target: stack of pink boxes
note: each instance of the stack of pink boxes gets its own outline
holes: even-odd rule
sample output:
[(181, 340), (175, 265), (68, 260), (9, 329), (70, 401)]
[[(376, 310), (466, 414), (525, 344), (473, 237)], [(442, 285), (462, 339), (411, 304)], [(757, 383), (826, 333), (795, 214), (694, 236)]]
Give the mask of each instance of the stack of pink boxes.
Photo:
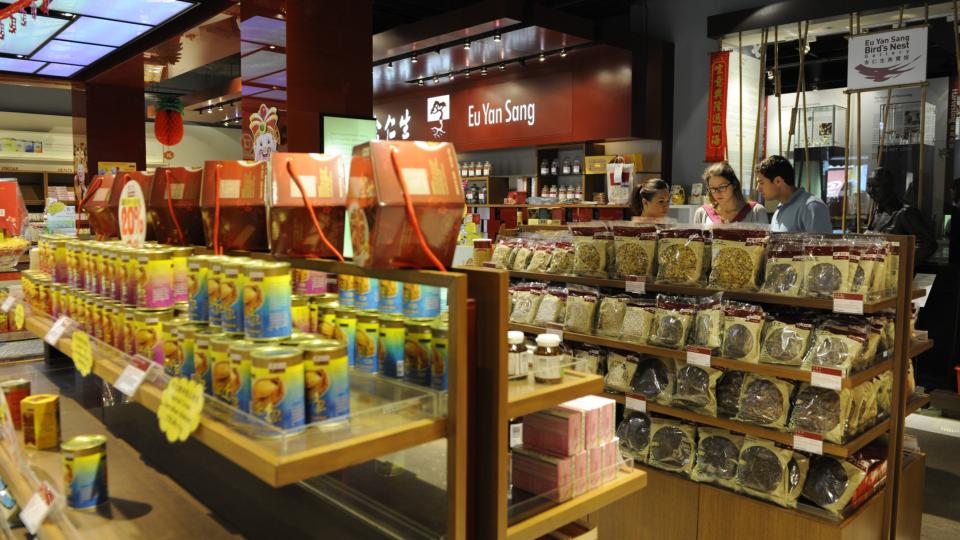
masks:
[(615, 401), (597, 396), (587, 396), (561, 404), (555, 408), (525, 416), (523, 423), (523, 446), (512, 451), (512, 479), (515, 487), (530, 493), (544, 496), (559, 502), (581, 495), (589, 489), (594, 489), (614, 479), (619, 461), (618, 439), (615, 435)]

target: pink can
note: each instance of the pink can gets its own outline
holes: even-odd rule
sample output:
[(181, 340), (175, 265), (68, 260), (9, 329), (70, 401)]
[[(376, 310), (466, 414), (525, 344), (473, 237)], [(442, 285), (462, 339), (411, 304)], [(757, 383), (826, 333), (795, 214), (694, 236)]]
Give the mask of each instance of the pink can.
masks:
[(293, 269), (293, 293), (303, 295), (321, 294), (327, 292), (327, 273), (303, 269)]
[(173, 264), (172, 260), (173, 250), (168, 248), (144, 249), (137, 250), (136, 255), (137, 268), (136, 273), (136, 306), (141, 309), (161, 309), (172, 308), (174, 304), (173, 285)]

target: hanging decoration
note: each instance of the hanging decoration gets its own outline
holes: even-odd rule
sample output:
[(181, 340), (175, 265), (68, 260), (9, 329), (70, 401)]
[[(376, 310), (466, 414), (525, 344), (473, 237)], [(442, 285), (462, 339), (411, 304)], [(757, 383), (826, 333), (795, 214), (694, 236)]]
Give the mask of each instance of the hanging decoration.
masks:
[(723, 161), (726, 157), (727, 144), (726, 133), (727, 85), (729, 67), (729, 51), (712, 53), (710, 59), (710, 79), (708, 107), (706, 153), (704, 161), (711, 162)]
[(264, 104), (261, 104), (258, 111), (250, 115), (249, 129), (253, 138), (253, 143), (255, 160), (260, 161), (267, 161), (280, 144), (280, 138), (278, 126), (278, 116), (276, 107), (268, 107)]
[(183, 119), (183, 106), (179, 98), (174, 96), (163, 96), (158, 101), (154, 127), (156, 139), (162, 144), (166, 146), (175, 146), (182, 140), (184, 132)]
[(18, 26), (17, 15), (19, 13), (19, 26), (23, 27), (27, 25), (27, 10), (29, 9), (32, 18), (35, 19), (39, 10), (45, 15), (48, 14), (50, 0), (18, 0), (0, 10), (0, 40), (4, 40), (7, 29), (12, 34), (16, 34)]

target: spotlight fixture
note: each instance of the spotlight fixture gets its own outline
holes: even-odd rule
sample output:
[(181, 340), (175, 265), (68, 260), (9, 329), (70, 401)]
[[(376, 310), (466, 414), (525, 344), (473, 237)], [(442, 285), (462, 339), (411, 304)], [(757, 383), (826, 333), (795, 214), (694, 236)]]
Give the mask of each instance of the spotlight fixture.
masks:
[(219, 111), (223, 111), (224, 109), (224, 107), (222, 103), (218, 106), (217, 110)]
[(413, 55), (411, 58), (411, 63), (418, 63), (418, 58), (417, 54), (413, 54)]
[(545, 54), (542, 51), (539, 55), (538, 59), (540, 62), (544, 62), (546, 58)]
[(500, 70), (502, 71), (506, 70), (506, 63), (501, 63), (499, 66)]
[(223, 124), (224, 128), (225, 127), (229, 126), (229, 121), (224, 121)]
[(567, 56), (567, 52), (565, 48), (562, 48), (560, 53), (560, 57), (563, 58), (564, 58)]
[(773, 80), (774, 78), (774, 73), (772, 70), (768, 70), (766, 73), (767, 79), (769, 80)]
[(439, 84), (439, 76), (435, 74), (433, 77), (433, 83), (435, 84)]
[(391, 61), (386, 65), (387, 69), (392, 69), (393, 67), (392, 61)]
[(21, 59), (24, 58), (24, 55), (20, 54), (17, 54), (16, 57)]
[(470, 50), (471, 46), (471, 43), (468, 39), (465, 43), (463, 48), (466, 50)]
[(498, 31), (494, 36), (493, 40), (495, 41), (493, 42), (501, 42), (502, 40), (502, 36), (501, 32)]
[(449, 81), (453, 81), (455, 77), (454, 73), (452, 72), (451, 71), (448, 75), (448, 79)]
[(487, 74), (487, 70), (486, 66), (482, 66), (484, 67), (481, 67), (480, 72), (482, 76), (486, 76)]
[(469, 78), (471, 73), (470, 72), (470, 68), (466, 69), (464, 73), (466, 78)]
[(211, 107), (206, 110), (207, 114), (213, 114), (213, 108)]
[(271, 50), (275, 50), (276, 48), (276, 46), (274, 45), (270, 45), (269, 48)]
[(424, 82), (422, 78), (420, 79), (418, 79), (418, 86), (424, 86)]

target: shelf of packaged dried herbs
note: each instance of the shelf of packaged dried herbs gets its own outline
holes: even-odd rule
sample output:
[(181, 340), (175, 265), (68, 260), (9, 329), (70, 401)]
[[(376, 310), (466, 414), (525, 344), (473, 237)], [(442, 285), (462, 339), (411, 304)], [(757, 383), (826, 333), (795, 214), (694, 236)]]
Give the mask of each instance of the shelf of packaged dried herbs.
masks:
[[(932, 343), (910, 341), (909, 316), (910, 301), (923, 295), (922, 291), (911, 291), (913, 240), (907, 237), (888, 237), (890, 241), (899, 242), (900, 252), (895, 297), (863, 301), (862, 313), (867, 314), (896, 309), (895, 343), (890, 355), (864, 370), (843, 377), (839, 385), (847, 390), (890, 371), (892, 378), (891, 415), (841, 444), (828, 442), (823, 444), (822, 453), (846, 458), (882, 435), (889, 433), (891, 442), (888, 456), (890, 489), (885, 491), (883, 528), (889, 535), (894, 523), (894, 501), (902, 470), (902, 439), (904, 415), (923, 406), (924, 396), (915, 396), (908, 404), (905, 395), (906, 366), (910, 358), (928, 350)], [(555, 282), (652, 293), (680, 294), (703, 297), (716, 293), (720, 289), (646, 282), (638, 287), (637, 283), (625, 280), (510, 270), (511, 278), (548, 282)], [(791, 446), (794, 442), (793, 433), (763, 428), (740, 422), (697, 413), (687, 409), (651, 402), (646, 404), (647, 411), (704, 425), (718, 427)], [(581, 333), (560, 330), (565, 341), (583, 343), (617, 350), (634, 352), (686, 361), (688, 352)], [(731, 369), (802, 382), (811, 381), (811, 372), (796, 367), (747, 363), (727, 358), (710, 357), (709, 366)], [(834, 298), (817, 298), (789, 297), (753, 292), (723, 292), (723, 298), (758, 303), (833, 311)], [(511, 329), (534, 333), (554, 330), (527, 324), (510, 324)], [(608, 394), (622, 403), (626, 401), (624, 395)]]

